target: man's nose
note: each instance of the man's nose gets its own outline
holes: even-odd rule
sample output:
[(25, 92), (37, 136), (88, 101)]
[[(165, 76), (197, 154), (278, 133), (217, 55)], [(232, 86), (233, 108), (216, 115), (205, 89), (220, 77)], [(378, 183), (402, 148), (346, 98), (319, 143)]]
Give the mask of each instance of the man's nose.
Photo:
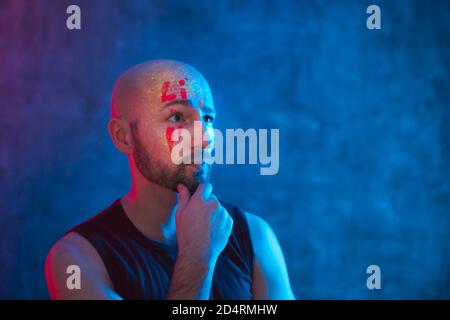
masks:
[(214, 131), (212, 125), (204, 124), (206, 123), (202, 122), (202, 146), (203, 149), (207, 148), (209, 146), (213, 146), (214, 142)]
[(193, 148), (200, 148), (205, 149), (209, 146), (211, 146), (214, 142), (214, 131), (211, 124), (201, 120), (200, 118), (199, 118), (194, 121), (194, 131), (192, 137), (193, 145), (192, 143)]

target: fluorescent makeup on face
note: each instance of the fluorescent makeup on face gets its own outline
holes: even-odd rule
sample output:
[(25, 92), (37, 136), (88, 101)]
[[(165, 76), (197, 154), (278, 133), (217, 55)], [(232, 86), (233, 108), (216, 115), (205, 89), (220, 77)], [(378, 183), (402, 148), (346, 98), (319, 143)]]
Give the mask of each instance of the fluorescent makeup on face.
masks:
[[(165, 78), (162, 83), (160, 88), (161, 100), (160, 100), (163, 105), (178, 100), (182, 101), (183, 100), (198, 101), (200, 109), (204, 110), (204, 105), (202, 100), (206, 99), (209, 101), (210, 94), (209, 89), (205, 84), (200, 82), (195, 78), (190, 78), (187, 76), (181, 76), (180, 78), (170, 77)], [(171, 153), (175, 144), (179, 143), (182, 139), (181, 129), (178, 133), (179, 141), (172, 141), (172, 136), (175, 130), (184, 128), (182, 125), (175, 126), (173, 125), (166, 128), (165, 136), (169, 150)], [(174, 107), (169, 109), (170, 114), (177, 112), (177, 111)]]
[(187, 100), (187, 92), (186, 83), (188, 79), (189, 78), (185, 78), (175, 81), (167, 81), (163, 82), (161, 92), (161, 101), (162, 103), (166, 103), (172, 101), (176, 99), (185, 100)]
[(181, 129), (184, 127), (181, 125), (177, 125), (179, 126), (173, 127), (171, 126), (166, 129), (166, 139), (169, 149), (169, 150), (171, 153), (175, 142), (176, 141), (172, 141), (172, 134), (173, 134), (175, 130), (180, 130), (180, 132), (178, 134), (179, 137), (178, 142), (181, 142), (182, 138)]

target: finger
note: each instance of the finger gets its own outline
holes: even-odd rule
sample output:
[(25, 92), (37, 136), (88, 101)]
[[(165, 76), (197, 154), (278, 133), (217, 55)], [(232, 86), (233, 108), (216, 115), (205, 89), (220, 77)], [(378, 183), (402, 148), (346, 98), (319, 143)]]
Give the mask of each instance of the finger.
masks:
[(212, 191), (212, 186), (210, 183), (206, 182), (207, 183), (203, 183), (198, 186), (196, 192), (193, 194), (195, 195), (200, 196), (205, 200), (209, 198)]
[(216, 194), (215, 196), (212, 192), (209, 197), (210, 200), (214, 200), (218, 202), (220, 205), (220, 202), (216, 196)]
[(177, 203), (178, 201), (178, 206), (177, 211), (181, 211), (182, 210), (186, 207), (189, 202), (190, 198), (190, 194), (188, 189), (185, 185), (181, 184), (180, 183), (177, 187), (178, 194)]
[(234, 229), (233, 228), (234, 221), (232, 217), (227, 213), (226, 222), (227, 228), (230, 230)]
[(234, 220), (230, 217), (229, 221), (228, 222), (228, 226), (229, 230), (233, 230)]
[(221, 202), (218, 199), (212, 192), (209, 197), (208, 202), (211, 204), (215, 211), (220, 209), (221, 208), (222, 208)]
[(218, 200), (213, 198), (211, 198), (207, 200), (206, 204), (211, 208), (212, 208), (213, 211), (218, 211), (220, 207), (220, 204)]
[(233, 219), (226, 209), (222, 207), (221, 210), (222, 215), (223, 213), (223, 218), (227, 225), (231, 225), (232, 228), (232, 226), (234, 221), (233, 220)]

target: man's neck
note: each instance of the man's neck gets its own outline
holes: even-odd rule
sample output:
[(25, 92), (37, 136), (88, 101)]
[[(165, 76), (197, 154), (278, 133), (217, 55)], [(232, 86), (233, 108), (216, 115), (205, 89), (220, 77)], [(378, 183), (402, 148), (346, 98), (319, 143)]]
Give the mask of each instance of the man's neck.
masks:
[(146, 236), (151, 239), (170, 244), (176, 244), (175, 212), (176, 198), (176, 193), (172, 191), (150, 182), (148, 180), (134, 179), (130, 191), (121, 199), (121, 203), (128, 217), (135, 226)]

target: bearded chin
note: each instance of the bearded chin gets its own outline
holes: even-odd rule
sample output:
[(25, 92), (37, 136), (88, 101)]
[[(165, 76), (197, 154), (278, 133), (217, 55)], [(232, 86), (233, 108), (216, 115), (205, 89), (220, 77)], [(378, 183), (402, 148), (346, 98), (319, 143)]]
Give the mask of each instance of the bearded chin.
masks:
[(203, 165), (193, 172), (193, 174), (187, 175), (186, 174), (186, 166), (182, 165), (181, 166), (180, 170), (183, 171), (184, 175), (182, 178), (179, 183), (181, 183), (185, 185), (188, 189), (189, 191), (192, 196), (195, 192), (199, 184), (209, 182), (211, 169), (211, 165)]
[(141, 162), (142, 158), (136, 157), (136, 165), (141, 174), (149, 181), (172, 191), (177, 192), (177, 186), (181, 184), (185, 185), (188, 189), (191, 195), (194, 194), (199, 184), (209, 182), (211, 167), (210, 165), (203, 165), (193, 172), (189, 170), (186, 165), (181, 165), (171, 168), (161, 166), (161, 164), (155, 161), (151, 162)]

